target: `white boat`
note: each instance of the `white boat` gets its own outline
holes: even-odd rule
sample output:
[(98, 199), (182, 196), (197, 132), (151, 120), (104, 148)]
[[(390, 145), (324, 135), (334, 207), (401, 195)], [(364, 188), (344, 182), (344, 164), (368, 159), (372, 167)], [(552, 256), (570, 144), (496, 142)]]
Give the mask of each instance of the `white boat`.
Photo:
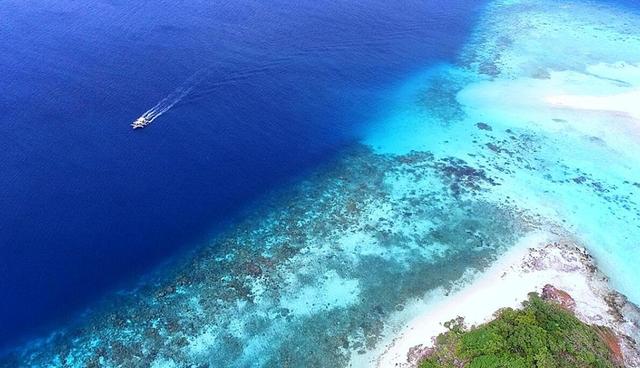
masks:
[(143, 128), (150, 123), (150, 119), (149, 121), (145, 116), (141, 116), (131, 124), (132, 128), (135, 129)]

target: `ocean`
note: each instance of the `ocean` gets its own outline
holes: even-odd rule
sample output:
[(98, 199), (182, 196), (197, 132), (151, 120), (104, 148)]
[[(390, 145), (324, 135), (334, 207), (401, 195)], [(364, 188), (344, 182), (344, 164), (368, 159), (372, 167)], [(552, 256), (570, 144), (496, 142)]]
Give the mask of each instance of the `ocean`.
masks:
[[(327, 161), (363, 134), (361, 127), (380, 112), (384, 90), (424, 65), (452, 60), (469, 33), (483, 0), (460, 0), (339, 2), (289, 1), (192, 1), (188, 2), (96, 0), (88, 1), (6, 1), (0, 3), (0, 85), (3, 91), (0, 100), (0, 188), (0, 345), (7, 346), (29, 335), (44, 333), (72, 318), (97, 299), (135, 281), (141, 275), (186, 250), (204, 244), (211, 235), (238, 220), (236, 212), (285, 182)], [(129, 124), (178, 88), (189, 89), (189, 93), (145, 129), (133, 131)]]
[[(640, 113), (635, 100), (640, 94), (640, 11), (634, 1), (556, 0), (265, 2), (112, 2), (3, 2), (0, 6), (0, 45), (2, 129), (0, 239), (0, 345), (5, 347), (0, 367), (366, 367), (375, 366), (375, 355), (413, 319), (479, 277), (515, 245), (542, 232), (588, 251), (612, 288), (625, 295), (630, 303), (640, 304), (640, 246)], [(132, 122), (148, 126), (133, 130)]]

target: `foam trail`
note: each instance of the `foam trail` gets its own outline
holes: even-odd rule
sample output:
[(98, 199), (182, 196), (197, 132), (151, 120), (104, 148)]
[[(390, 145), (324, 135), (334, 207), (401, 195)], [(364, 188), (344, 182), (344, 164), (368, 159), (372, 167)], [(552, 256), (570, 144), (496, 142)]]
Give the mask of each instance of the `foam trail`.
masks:
[(184, 83), (173, 92), (164, 98), (154, 106), (143, 114), (132, 123), (131, 125), (133, 129), (143, 128), (152, 123), (156, 119), (168, 111), (178, 103), (192, 91), (197, 85), (208, 73), (204, 70), (200, 70), (195, 73)]

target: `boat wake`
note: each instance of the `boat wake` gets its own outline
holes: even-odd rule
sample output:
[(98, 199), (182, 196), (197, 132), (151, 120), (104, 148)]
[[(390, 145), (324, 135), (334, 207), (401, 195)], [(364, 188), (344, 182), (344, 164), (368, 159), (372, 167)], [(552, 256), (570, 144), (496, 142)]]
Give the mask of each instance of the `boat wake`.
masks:
[(144, 128), (172, 108), (191, 92), (204, 78), (209, 73), (205, 70), (200, 70), (195, 73), (179, 87), (134, 121), (130, 126), (134, 129)]

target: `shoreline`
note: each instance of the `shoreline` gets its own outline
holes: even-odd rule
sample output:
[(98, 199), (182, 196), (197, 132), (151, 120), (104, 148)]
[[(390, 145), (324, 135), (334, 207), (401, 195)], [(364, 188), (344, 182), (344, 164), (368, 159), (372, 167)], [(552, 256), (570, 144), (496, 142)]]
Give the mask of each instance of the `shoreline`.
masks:
[(399, 333), (391, 333), (374, 349), (361, 356), (352, 356), (351, 367), (371, 366), (376, 367), (415, 367), (428, 349), (433, 346), (436, 337), (446, 330), (443, 323), (462, 316), (467, 326), (479, 325), (490, 321), (497, 310), (504, 308), (519, 308), (531, 292), (541, 293), (547, 284), (567, 293), (575, 304), (572, 309), (578, 319), (586, 323), (609, 327), (618, 338), (625, 366), (630, 367), (640, 367), (640, 352), (637, 345), (640, 337), (640, 309), (631, 303), (621, 294), (611, 288), (605, 275), (600, 272), (591, 256), (571, 238), (544, 232), (536, 232), (525, 236), (513, 247), (500, 256), (489, 269), (472, 277), (470, 282), (448, 294), (440, 294), (440, 299), (433, 293), (425, 297), (432, 302), (414, 301), (413, 309), (421, 308), (421, 313), (408, 321)]

